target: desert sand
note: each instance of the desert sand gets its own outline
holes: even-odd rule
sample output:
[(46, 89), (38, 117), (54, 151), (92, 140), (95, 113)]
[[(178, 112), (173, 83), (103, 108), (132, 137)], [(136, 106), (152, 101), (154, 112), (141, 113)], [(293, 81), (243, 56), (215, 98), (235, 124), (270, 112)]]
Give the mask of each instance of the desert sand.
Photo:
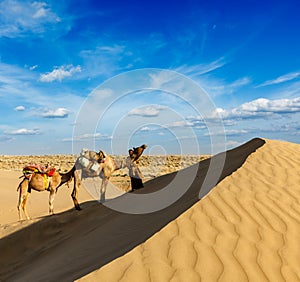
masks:
[[(1, 232), (0, 249), (0, 281), (179, 281), (300, 281), (300, 251), (298, 247), (300, 239), (300, 145), (281, 141), (254, 139), (239, 147), (227, 152), (223, 171), (217, 183), (211, 183), (204, 188), (202, 184), (208, 167), (213, 161), (206, 159), (200, 162), (196, 177), (188, 191), (176, 202), (163, 210), (148, 214), (134, 215), (122, 213), (110, 209), (92, 200), (89, 194), (82, 189), (80, 198), (83, 209), (80, 213), (74, 210), (69, 190), (65, 187), (59, 192), (55, 201), (55, 210), (60, 213), (50, 217), (46, 215), (48, 209), (46, 192), (31, 194), (30, 213), (34, 219), (29, 222), (18, 223), (16, 208), (17, 195), (15, 191), (18, 181), (19, 172), (1, 171), (2, 182), (0, 205)], [(158, 191), (173, 179), (177, 172), (173, 172), (153, 179), (145, 183), (145, 189), (133, 193), (150, 193)], [(193, 166), (181, 170), (184, 176), (188, 177)], [(127, 193), (114, 201), (126, 200)], [(34, 194), (45, 198), (34, 199)], [(211, 158), (219, 159), (221, 154)]]
[(121, 281), (300, 281), (300, 269), (299, 265), (300, 253), (299, 243), (300, 237), (300, 145), (277, 141), (267, 140), (266, 144), (249, 157), (242, 167), (219, 183), (208, 195), (144, 243), (138, 246), (130, 252), (78, 281)]

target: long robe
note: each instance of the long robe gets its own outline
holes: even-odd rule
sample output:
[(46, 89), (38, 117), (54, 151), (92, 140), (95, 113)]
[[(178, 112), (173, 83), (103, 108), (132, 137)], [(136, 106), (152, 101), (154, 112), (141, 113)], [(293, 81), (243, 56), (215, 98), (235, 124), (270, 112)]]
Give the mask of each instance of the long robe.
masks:
[(129, 155), (126, 160), (126, 166), (128, 167), (129, 171), (129, 175), (131, 179), (131, 184), (132, 190), (139, 189), (144, 187), (142, 180), (142, 174), (137, 165), (136, 161), (133, 161), (131, 157)]

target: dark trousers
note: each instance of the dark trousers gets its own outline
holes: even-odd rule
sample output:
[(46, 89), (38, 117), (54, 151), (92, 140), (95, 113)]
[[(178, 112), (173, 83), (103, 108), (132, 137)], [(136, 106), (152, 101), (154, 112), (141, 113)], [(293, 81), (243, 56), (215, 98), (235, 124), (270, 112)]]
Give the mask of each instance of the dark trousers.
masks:
[(134, 177), (130, 177), (131, 179), (131, 184), (132, 190), (137, 189), (143, 188), (144, 186), (142, 180), (142, 179)]

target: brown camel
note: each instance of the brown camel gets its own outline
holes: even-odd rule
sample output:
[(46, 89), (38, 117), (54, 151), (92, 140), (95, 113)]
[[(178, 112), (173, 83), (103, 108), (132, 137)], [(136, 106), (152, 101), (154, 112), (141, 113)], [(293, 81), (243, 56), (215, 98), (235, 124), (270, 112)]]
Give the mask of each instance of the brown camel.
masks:
[[(105, 201), (105, 195), (108, 183), (111, 176), (113, 172), (122, 168), (126, 167), (126, 163), (125, 160), (119, 163), (110, 156), (101, 150), (98, 153), (96, 152), (83, 149), (80, 156), (77, 160), (75, 165), (77, 170), (81, 171), (81, 178), (96, 177), (100, 177), (102, 180), (100, 191), (100, 201), (103, 202)], [(136, 161), (140, 157), (147, 146), (145, 144), (139, 147), (134, 148), (135, 156)]]
[(50, 192), (49, 199), (49, 213), (53, 215), (53, 204), (54, 198), (58, 188), (63, 184), (67, 184), (74, 179), (74, 187), (71, 196), (73, 200), (75, 208), (79, 211), (81, 209), (77, 198), (80, 181), (77, 176), (75, 164), (70, 171), (66, 173), (60, 173), (55, 171), (51, 177), (46, 177), (45, 174), (39, 173), (34, 173), (29, 179), (24, 177), (24, 178), (20, 183), (17, 190), (19, 190), (19, 197), (18, 206), (19, 220), (22, 220), (21, 210), (21, 206), (28, 221), (30, 218), (27, 213), (26, 206), (27, 201), (32, 189), (41, 192), (46, 190)]

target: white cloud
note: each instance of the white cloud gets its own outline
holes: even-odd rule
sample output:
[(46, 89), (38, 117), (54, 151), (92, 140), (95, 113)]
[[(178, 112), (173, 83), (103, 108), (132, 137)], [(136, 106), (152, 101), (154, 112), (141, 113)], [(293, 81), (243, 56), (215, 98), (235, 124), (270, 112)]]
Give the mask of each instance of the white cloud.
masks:
[(139, 129), (140, 132), (155, 132), (157, 133), (161, 131), (159, 130), (164, 130), (165, 128), (165, 126), (160, 126), (162, 127), (155, 125), (151, 126), (145, 126)]
[[(32, 6), (36, 11), (33, 15), (33, 18), (38, 18), (47, 17), (47, 15), (49, 12), (49, 8), (47, 8), (47, 4), (43, 2), (34, 2), (33, 1)], [(61, 19), (57, 18), (55, 19), (58, 21)]]
[(227, 63), (224, 58), (224, 57), (219, 58), (219, 59), (207, 64), (201, 64), (189, 66), (185, 65), (179, 67), (174, 70), (185, 75), (192, 76), (192, 77), (205, 74), (209, 72), (213, 71), (222, 67), (227, 64)]
[(271, 85), (278, 84), (293, 80), (300, 77), (300, 72), (292, 72), (278, 77), (278, 78), (271, 80), (269, 80), (257, 86), (258, 87), (266, 86)]
[(2, 135), (4, 136), (0, 136), (0, 142), (9, 142), (15, 140), (15, 138), (11, 136), (6, 136)]
[(175, 121), (173, 122), (169, 125), (167, 126), (171, 128), (184, 127), (189, 127), (194, 125), (194, 123), (190, 121), (182, 120), (178, 121)]
[(38, 66), (39, 65), (34, 65), (28, 68), (31, 70), (33, 70), (37, 68)]
[(235, 92), (240, 88), (251, 83), (251, 79), (248, 77), (245, 77), (238, 79), (230, 83), (228, 83), (224, 81), (219, 81), (215, 79), (206, 78), (202, 78), (200, 82), (201, 84), (205, 86), (205, 90), (210, 94), (214, 96), (227, 94), (231, 94)]
[(230, 140), (226, 142), (226, 146), (227, 148), (231, 148), (236, 147), (241, 145), (242, 143), (236, 141)]
[(116, 45), (116, 44), (112, 46), (98, 46), (97, 48), (97, 52), (102, 53), (102, 54), (105, 53), (112, 55), (117, 55), (123, 53), (125, 49), (125, 46), (120, 45)]
[(108, 88), (104, 89), (97, 89), (93, 91), (93, 95), (99, 98), (105, 98), (112, 97), (114, 93), (114, 91), (112, 89)]
[(65, 108), (58, 108), (54, 110), (48, 110), (41, 114), (41, 117), (48, 118), (64, 118), (68, 117), (68, 116), (70, 112), (70, 111)]
[[(201, 116), (188, 116), (186, 119), (193, 124), (192, 128), (193, 127), (200, 129), (205, 129), (209, 126), (205, 123), (210, 122), (215, 122), (219, 124), (221, 122), (222, 122), (224, 126), (231, 126), (236, 125), (236, 121), (227, 119), (224, 119), (224, 116), (222, 113), (227, 113), (227, 111), (223, 109), (219, 108), (218, 108), (208, 116), (205, 118)], [(220, 119), (222, 119), (223, 117), (223, 120)]]
[(151, 83), (150, 87), (154, 89), (161, 89), (163, 85), (167, 84), (172, 81), (174, 81), (175, 74), (173, 74), (169, 71), (161, 71), (160, 73), (156, 74), (149, 74), (150, 79), (150, 83)]
[(288, 114), (300, 112), (300, 97), (296, 98), (288, 99), (268, 100), (270, 99), (261, 98), (245, 103), (238, 107), (230, 110), (219, 108), (217, 109), (211, 114), (211, 118), (216, 118), (218, 114), (222, 119), (233, 119), (237, 118), (239, 119), (258, 118), (262, 117), (271, 116), (275, 114)]
[(235, 89), (249, 84), (250, 82), (251, 84), (251, 79), (248, 77), (244, 77), (240, 79), (239, 79), (228, 85), (231, 89)]
[(145, 131), (143, 132), (148, 131), (154, 130), (149, 127), (145, 126), (146, 127), (143, 127), (139, 130), (141, 131)]
[[(41, 116), (41, 114), (48, 109), (55, 110), (57, 105), (67, 105), (73, 112), (80, 106), (84, 99), (78, 95), (74, 95), (72, 91), (64, 90), (63, 96), (58, 88), (54, 89), (50, 86), (46, 85), (43, 92), (40, 88), (36, 87), (37, 73), (31, 71), (25, 67), (19, 67), (12, 65), (5, 64), (0, 62), (0, 98), (2, 101), (1, 107), (11, 107), (11, 105), (20, 106), (30, 104), (30, 108), (26, 107), (26, 111), (30, 114), (30, 110), (34, 116)], [(24, 121), (19, 120), (15, 120), (15, 122), (19, 122), (21, 127), (24, 127)], [(49, 99), (49, 93), (51, 93), (51, 99)]]
[(148, 107), (137, 108), (132, 110), (127, 114), (132, 115), (146, 117), (154, 117), (158, 116), (161, 110), (165, 109), (165, 107), (161, 106), (146, 106)]
[(212, 136), (210, 135), (219, 136), (217, 135), (221, 136), (223, 135), (230, 136), (237, 136), (242, 134), (246, 134), (250, 132), (247, 130), (242, 130), (244, 129), (238, 130), (233, 130), (235, 129), (230, 130), (224, 129), (224, 131), (215, 131), (217, 132), (212, 131), (208, 133), (205, 133), (204, 136)]
[(23, 106), (18, 106), (13, 109), (16, 111), (24, 111), (25, 109), (25, 107)]
[[(23, 85), (24, 87), (24, 82), (25, 82), (34, 78), (33, 73), (23, 68), (18, 67), (16, 66), (3, 63), (0, 60), (0, 91), (6, 87), (7, 86)], [(24, 89), (21, 90), (24, 92)]]
[(38, 129), (30, 129), (23, 128), (19, 129), (10, 131), (5, 131), (4, 133), (8, 135), (36, 135), (40, 134), (40, 130)]
[(42, 33), (46, 30), (46, 26), (50, 24), (56, 24), (62, 20), (52, 11), (50, 6), (46, 2), (31, 1), (5, 0), (0, 2), (0, 37), (4, 36), (12, 38), (26, 35), (28, 32), (35, 33)]
[(62, 139), (63, 142), (76, 141), (80, 141), (96, 139), (107, 140), (111, 140), (112, 138), (113, 137), (105, 134), (97, 133), (87, 133), (82, 135), (71, 137), (73, 138), (68, 138)]
[(58, 81), (62, 81), (64, 78), (69, 77), (76, 73), (81, 72), (81, 68), (80, 66), (66, 65), (64, 66), (62, 66), (54, 68), (54, 70), (48, 73), (40, 75), (40, 81), (45, 82), (52, 82), (56, 80)]
[(131, 68), (132, 56), (132, 52), (128, 51), (125, 46), (116, 44), (111, 46), (107, 45), (97, 46), (95, 49), (81, 50), (80, 55), (83, 59), (86, 71), (85, 70), (84, 75), (90, 77), (94, 77), (100, 75), (111, 76), (117, 71)]
[(227, 130), (226, 128), (225, 133), (228, 137), (229, 136), (239, 135), (249, 133), (249, 131), (247, 130), (242, 129), (238, 130), (233, 130), (235, 129)]

